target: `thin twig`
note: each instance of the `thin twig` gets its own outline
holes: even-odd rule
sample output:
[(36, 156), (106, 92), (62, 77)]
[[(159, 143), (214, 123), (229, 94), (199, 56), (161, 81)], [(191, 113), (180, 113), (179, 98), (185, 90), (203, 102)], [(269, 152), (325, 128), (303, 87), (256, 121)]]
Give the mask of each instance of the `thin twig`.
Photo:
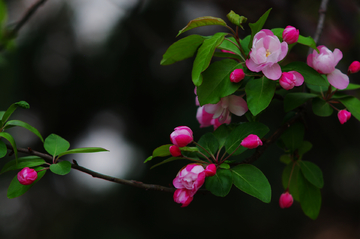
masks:
[[(319, 17), (317, 26), (316, 31), (314, 37), (315, 44), (317, 44), (318, 41), (322, 32), (325, 18), (325, 16), (327, 9), (328, 0), (322, 0), (321, 3), (319, 11)], [(309, 53), (307, 54), (311, 54), (312, 50), (312, 48), (309, 48)]]

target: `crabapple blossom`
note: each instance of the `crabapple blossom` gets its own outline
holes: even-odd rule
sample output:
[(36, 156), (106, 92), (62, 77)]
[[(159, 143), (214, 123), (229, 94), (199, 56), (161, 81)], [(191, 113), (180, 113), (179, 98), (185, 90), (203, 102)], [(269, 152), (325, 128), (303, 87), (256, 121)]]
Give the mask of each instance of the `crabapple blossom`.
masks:
[(243, 78), (244, 80), (245, 74), (244, 72), (243, 69), (235, 69), (230, 75), (230, 81), (234, 83), (237, 83), (240, 82)]
[(224, 122), (222, 122), (220, 123), (218, 119), (219, 118), (213, 119), (213, 115), (215, 114), (211, 114), (205, 111), (204, 106), (202, 106), (198, 108), (196, 116), (197, 119), (200, 124), (200, 128), (211, 126), (213, 125), (215, 131), (221, 124), (225, 123), (228, 124), (231, 122), (231, 118), (230, 113), (227, 118)]
[(360, 71), (360, 62), (358, 61), (353, 61), (350, 65), (348, 69), (349, 74), (356, 73), (359, 71)]
[(171, 154), (173, 157), (177, 157), (181, 156), (181, 152), (178, 146), (174, 145), (173, 145), (169, 147), (169, 150)]
[(342, 52), (338, 49), (336, 49), (332, 52), (325, 46), (322, 45), (317, 47), (320, 53), (318, 53), (315, 49), (312, 54), (309, 54), (307, 58), (307, 64), (318, 72), (322, 74), (326, 74), (328, 80), (331, 85), (338, 89), (344, 89), (348, 86), (349, 82), (349, 77), (345, 74), (344, 74), (339, 70), (335, 68), (335, 67), (342, 58), (343, 56)]
[(241, 145), (246, 148), (251, 149), (255, 148), (264, 144), (262, 142), (261, 140), (257, 135), (251, 134), (247, 136), (247, 137), (242, 140)]
[(183, 205), (180, 207), (184, 207), (188, 206), (193, 199), (193, 195), (192, 197), (191, 194), (189, 190), (183, 189), (177, 189), (174, 193), (173, 197), (175, 202), (177, 203), (181, 203)]
[(289, 44), (292, 44), (297, 42), (299, 37), (299, 30), (292, 26), (287, 26), (284, 30), (282, 36), (284, 41)]
[(214, 176), (216, 173), (216, 165), (214, 164), (208, 164), (210, 165), (206, 166), (205, 171), (205, 176), (208, 177)]
[(282, 209), (287, 208), (289, 208), (293, 203), (293, 198), (291, 194), (287, 191), (281, 195), (279, 199), (279, 204)]
[(295, 71), (290, 71), (288, 72), (283, 72), (281, 77), (279, 81), (280, 85), (286, 90), (290, 90), (291, 89), (295, 86), (299, 86), (303, 84), (304, 80), (303, 76), (299, 73)]
[(189, 196), (193, 196), (203, 184), (205, 180), (205, 171), (202, 165), (196, 164), (189, 164), (181, 170), (179, 172), (173, 182), (174, 187), (178, 189), (184, 189), (189, 190)]
[(351, 113), (349, 111), (345, 110), (341, 110), (337, 113), (339, 114), (337, 115), (339, 120), (341, 124), (343, 124), (349, 120), (351, 116)]
[(171, 142), (175, 145), (179, 147), (184, 147), (193, 141), (193, 133), (192, 131), (189, 127), (185, 126), (179, 126), (178, 128), (177, 126), (171, 134), (170, 137)]
[(246, 60), (246, 65), (251, 71), (258, 72), (262, 71), (263, 74), (268, 78), (272, 80), (276, 80), (280, 78), (282, 73), (280, 66), (278, 63), (280, 61), (285, 57), (288, 51), (288, 44), (285, 42), (280, 43), (280, 41), (269, 29), (264, 29), (256, 33), (254, 37), (250, 54), (250, 58)]
[(35, 170), (28, 167), (24, 167), (19, 173), (18, 171), (17, 177), (18, 181), (23, 185), (29, 185), (33, 183), (36, 180), (38, 176), (36, 171)]

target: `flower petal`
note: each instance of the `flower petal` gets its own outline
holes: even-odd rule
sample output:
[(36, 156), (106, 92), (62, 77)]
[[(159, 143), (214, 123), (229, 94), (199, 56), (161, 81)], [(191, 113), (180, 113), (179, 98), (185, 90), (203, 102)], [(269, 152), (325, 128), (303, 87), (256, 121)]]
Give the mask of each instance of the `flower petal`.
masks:
[(281, 76), (282, 72), (280, 67), (279, 64), (276, 63), (272, 65), (273, 66), (268, 65), (263, 69), (262, 70), (263, 74), (268, 78), (272, 80), (278, 80)]
[(349, 84), (349, 77), (345, 74), (343, 74), (340, 70), (336, 69), (334, 71), (327, 75), (328, 80), (331, 85), (338, 89), (346, 89)]
[(232, 96), (229, 96), (229, 102), (230, 100), (229, 107), (229, 111), (234, 114), (238, 116), (242, 116), (243, 115), (248, 111), (248, 107), (246, 102), (242, 97), (234, 95), (230, 95)]

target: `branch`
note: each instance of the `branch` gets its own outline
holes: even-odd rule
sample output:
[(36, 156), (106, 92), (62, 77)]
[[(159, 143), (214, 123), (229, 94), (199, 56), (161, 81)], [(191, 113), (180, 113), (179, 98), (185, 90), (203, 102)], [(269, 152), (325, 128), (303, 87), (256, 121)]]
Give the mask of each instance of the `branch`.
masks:
[[(322, 0), (321, 3), (319, 11), (319, 17), (317, 26), (316, 31), (314, 36), (314, 40), (317, 45), (317, 43), (318, 41), (322, 32), (324, 23), (325, 15), (327, 8), (328, 0)], [(312, 51), (312, 48), (309, 49), (309, 55)]]

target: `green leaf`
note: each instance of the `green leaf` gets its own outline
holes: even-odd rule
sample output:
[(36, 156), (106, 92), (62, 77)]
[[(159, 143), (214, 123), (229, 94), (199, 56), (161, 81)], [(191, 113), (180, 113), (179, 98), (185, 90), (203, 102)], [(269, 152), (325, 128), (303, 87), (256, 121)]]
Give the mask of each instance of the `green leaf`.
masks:
[[(38, 172), (38, 176), (36, 180), (30, 185), (22, 185), (18, 180), (16, 175), (11, 182), (7, 192), (7, 197), (10, 199), (21, 196), (22, 195), (26, 192), (36, 183), (43, 177), (46, 172), (46, 170), (42, 170), (44, 171)], [(37, 171), (43, 169), (43, 167), (36, 167), (38, 168), (33, 168)]]
[(46, 164), (45, 160), (37, 156), (27, 156), (25, 157), (21, 157), (17, 159), (19, 160), (12, 160), (5, 164), (0, 173), (1, 174), (12, 170), (16, 170), (21, 169), (27, 167), (31, 168), (36, 166), (40, 166), (41, 165)]
[(301, 155), (305, 154), (307, 152), (312, 148), (312, 144), (308, 141), (303, 141), (303, 142), (301, 146), (298, 151), (298, 154)]
[(274, 95), (276, 88), (276, 81), (270, 80), (265, 77), (260, 77), (262, 78), (252, 80), (248, 82), (245, 88), (246, 95), (247, 97), (247, 101), (248, 107), (252, 114), (255, 116), (268, 107)]
[(83, 148), (78, 148), (69, 150), (59, 154), (58, 157), (59, 157), (70, 154), (85, 153), (93, 153), (100, 152), (109, 151), (109, 150), (99, 147), (85, 147)]
[(32, 126), (25, 122), (18, 120), (9, 120), (11, 121), (7, 121), (4, 126), (5, 126), (4, 129), (6, 129), (10, 127), (18, 126), (27, 129), (39, 137), (42, 142), (44, 142), (43, 138), (38, 130)]
[[(299, 197), (298, 180), (298, 175), (300, 172), (300, 168), (295, 161), (292, 163), (288, 164), (284, 169), (282, 176), (282, 182), (284, 189), (287, 189), (289, 186), (289, 191), (290, 193), (296, 201), (300, 201)], [(289, 182), (290, 174), (291, 175), (291, 179)]]
[(300, 93), (289, 93), (285, 95), (284, 102), (284, 108), (285, 112), (291, 111), (292, 110), (300, 106), (306, 102), (307, 100), (318, 96), (319, 95), (308, 93), (304, 93), (298, 92)]
[(2, 118), (2, 124), (4, 125), (5, 123), (16, 109), (19, 107), (27, 109), (30, 107), (28, 103), (24, 101), (19, 101), (21, 102), (17, 102), (11, 105), (6, 111), (3, 115)]
[(227, 15), (228, 20), (235, 25), (240, 27), (244, 30), (243, 26), (241, 25), (244, 23), (246, 23), (247, 19), (246, 17), (242, 16), (240, 16), (233, 11), (231, 10)]
[(55, 174), (61, 175), (65, 175), (69, 173), (71, 170), (71, 163), (68, 161), (62, 161), (55, 164), (51, 164), (50, 167), (50, 171), (51, 171)]
[[(251, 47), (252, 41), (251, 44), (250, 43), (251, 37), (250, 35), (249, 35), (244, 38), (245, 39), (240, 40), (240, 42), (242, 49), (243, 49), (246, 56), (249, 55), (249, 54)], [(250, 49), (249, 46), (249, 44), (250, 45)]]
[(152, 160), (153, 158), (153, 156), (149, 156), (144, 162), (145, 163)]
[(282, 134), (281, 139), (287, 148), (293, 152), (301, 147), (303, 143), (304, 133), (304, 131), (305, 129), (303, 124), (299, 122), (297, 122), (293, 124)]
[(195, 53), (200, 45), (203, 43), (204, 39), (202, 36), (198, 35), (191, 35), (177, 41), (170, 46), (165, 53), (160, 63), (162, 65), (169, 65), (182, 60), (192, 57)]
[(45, 139), (44, 143), (44, 147), (47, 152), (51, 155), (55, 157), (55, 156), (60, 154), (68, 150), (70, 146), (70, 143), (61, 137), (55, 134), (51, 134)]
[(207, 69), (209, 65), (214, 54), (215, 50), (223, 41), (227, 33), (222, 33), (220, 32), (215, 34), (210, 38), (205, 40), (198, 50), (196, 57), (193, 64), (192, 75), (192, 80), (195, 86), (200, 86), (202, 83), (202, 78), (201, 73)]
[(233, 180), (231, 170), (219, 168), (214, 176), (210, 177), (206, 177), (205, 181), (205, 185), (206, 189), (210, 191), (213, 194), (217, 196), (224, 197), (230, 192), (232, 186)]
[(222, 163), (219, 167), (225, 169), (230, 169), (230, 165), (226, 163)]
[(290, 154), (285, 154), (280, 157), (280, 161), (286, 164), (286, 165), (291, 163), (292, 162)]
[(249, 27), (251, 28), (251, 38), (249, 43), (248, 48), (251, 49), (254, 36), (254, 35), (262, 29), (266, 21), (271, 10), (271, 7), (269, 10), (262, 15), (256, 23), (249, 23)]
[(5, 0), (1, 0), (0, 3), (0, 24), (1, 26), (5, 26), (7, 19), (8, 16), (7, 11), (7, 7), (4, 1)]
[(227, 124), (221, 124), (213, 133), (214, 135), (217, 139), (219, 144), (219, 148), (222, 148), (224, 145), (228, 136), (231, 131)]
[(353, 90), (360, 89), (360, 85), (359, 84), (355, 84), (349, 83), (349, 84), (346, 89), (342, 89), (345, 90)]
[(242, 191), (252, 196), (253, 196), (266, 203), (269, 203), (271, 200), (271, 187), (267, 179), (263, 173), (259, 169), (254, 166), (250, 164), (242, 164), (235, 167), (231, 169), (234, 185)]
[(197, 152), (200, 150), (196, 147), (180, 147), (179, 149), (183, 152)]
[(200, 147), (197, 144), (197, 149), (198, 147), (199, 151), (208, 156), (210, 155), (204, 151), (206, 150), (212, 155), (210, 156), (214, 156), (214, 155), (217, 151), (219, 147), (218, 141), (216, 137), (211, 133), (210, 132), (203, 135), (198, 142), (198, 144), (202, 146), (205, 150), (204, 150)]
[(213, 57), (227, 58), (239, 60), (241, 61), (242, 59), (239, 55), (230, 53), (216, 52), (215, 51)]
[(171, 157), (167, 159), (166, 159), (161, 162), (157, 164), (152, 166), (150, 169), (152, 169), (163, 164), (173, 161), (181, 159), (184, 159), (180, 157)]
[(311, 183), (316, 187), (318, 188), (322, 188), (324, 186), (323, 175), (321, 170), (318, 166), (313, 163), (308, 161), (305, 161), (299, 160), (301, 171), (307, 180)]
[[(258, 122), (249, 122), (247, 123), (243, 123), (236, 127), (228, 136), (225, 143), (225, 148), (227, 153), (229, 154), (233, 152), (240, 144), (242, 140), (250, 134), (254, 134), (261, 138), (264, 137), (269, 130), (269, 128), (263, 124)], [(236, 155), (240, 154), (246, 150), (248, 149), (246, 147), (240, 146), (237, 150), (237, 151), (232, 154)]]
[(312, 109), (314, 113), (315, 114), (319, 116), (325, 117), (329, 116), (333, 113), (333, 109), (327, 102), (320, 98), (316, 98), (312, 100)]
[(0, 158), (2, 158), (6, 156), (7, 152), (7, 148), (6, 144), (2, 141), (0, 141)]
[(174, 145), (172, 144), (168, 144), (160, 146), (154, 150), (152, 156), (155, 157), (163, 157), (170, 156), (171, 154), (169, 150), (170, 146)]
[(352, 96), (350, 96), (348, 97), (339, 99), (340, 102), (345, 105), (346, 108), (351, 112), (352, 116), (353, 116), (360, 121), (360, 103), (359, 99), (356, 98)]
[(227, 24), (220, 18), (213, 17), (211, 16), (203, 16), (205, 17), (200, 17), (192, 20), (182, 29), (181, 29), (177, 35), (178, 36), (183, 33), (187, 31), (198, 27), (214, 25), (218, 25), (225, 26), (226, 28)]
[(301, 207), (304, 213), (309, 217), (314, 220), (318, 217), (320, 211), (321, 205), (321, 194), (320, 189), (316, 187), (305, 179), (301, 172), (298, 175), (298, 179), (299, 195)]
[(297, 42), (297, 43), (310, 47), (314, 49), (319, 53), (320, 53), (316, 46), (316, 44), (313, 38), (309, 36), (307, 37), (305, 37), (301, 35), (300, 34)]
[(234, 93), (240, 86), (242, 82), (236, 83), (232, 83), (230, 80), (230, 73), (236, 69), (240, 69), (242, 68), (241, 64), (231, 59), (224, 59), (226, 60), (217, 61), (210, 65), (208, 69), (203, 73), (203, 84), (197, 87), (197, 93), (200, 105), (211, 104), (215, 104), (219, 102), (222, 98), (230, 95)]
[(9, 133), (5, 132), (0, 132), (0, 138), (2, 137), (6, 139), (11, 145), (13, 148), (14, 153), (15, 157), (16, 160), (17, 158), (17, 154), (18, 156), (16, 144), (14, 139), (13, 138)]
[(282, 66), (282, 71), (285, 72), (292, 71), (296, 71), (300, 73), (304, 78), (305, 83), (313, 85), (324, 86), (328, 86), (329, 83), (322, 77), (322, 75), (312, 68), (305, 63), (303, 62), (293, 62), (289, 64), (283, 67)]
[[(236, 44), (236, 41), (234, 37), (230, 37), (228, 38), (224, 38), (224, 40), (217, 48), (221, 50), (225, 50), (230, 51), (236, 53), (231, 55), (233, 55), (233, 57), (240, 55), (240, 51)], [(230, 52), (229, 54), (231, 54)]]

